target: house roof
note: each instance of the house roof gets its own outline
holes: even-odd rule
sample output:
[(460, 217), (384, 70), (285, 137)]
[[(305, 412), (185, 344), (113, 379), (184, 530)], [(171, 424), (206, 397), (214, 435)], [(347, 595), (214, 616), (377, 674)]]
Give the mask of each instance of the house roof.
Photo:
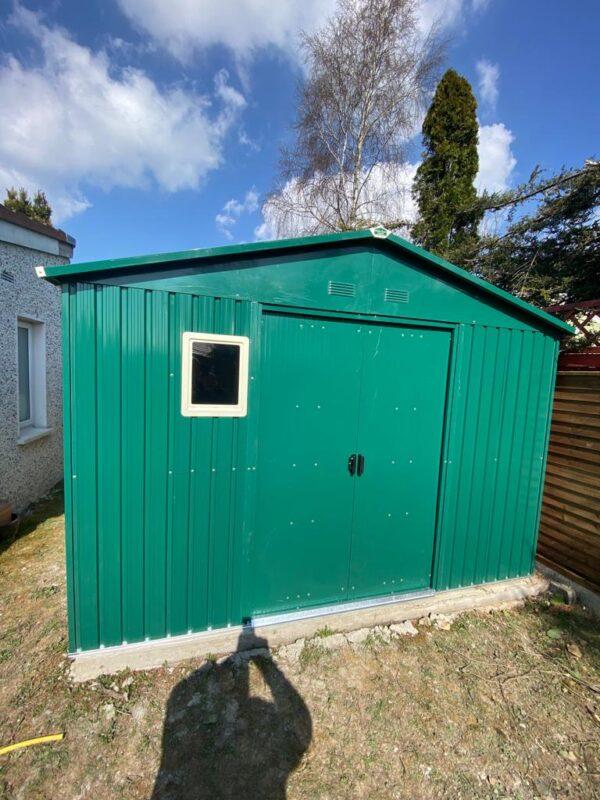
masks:
[(243, 244), (212, 248), (202, 248), (169, 253), (163, 253), (119, 259), (104, 260), (67, 265), (47, 266), (38, 270), (39, 275), (54, 283), (58, 283), (76, 278), (81, 280), (94, 274), (130, 270), (138, 268), (150, 269), (154, 267), (192, 261), (200, 264), (232, 259), (238, 259), (324, 247), (333, 247), (348, 243), (376, 243), (383, 248), (392, 248), (427, 262), (433, 269), (453, 276), (460, 281), (513, 307), (543, 323), (559, 330), (564, 334), (574, 332), (573, 328), (561, 320), (476, 276), (384, 229), (375, 229), (335, 233), (317, 236)]
[(46, 225), (35, 220), (22, 213), (13, 211), (0, 204), (0, 219), (16, 226), (30, 230), (48, 237), (73, 246), (75, 245), (75, 240), (65, 232), (50, 225)]

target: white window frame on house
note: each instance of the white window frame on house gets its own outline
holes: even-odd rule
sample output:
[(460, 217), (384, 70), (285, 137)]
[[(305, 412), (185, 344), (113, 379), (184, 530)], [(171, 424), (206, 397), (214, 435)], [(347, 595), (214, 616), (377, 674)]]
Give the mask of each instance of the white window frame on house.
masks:
[[(52, 430), (47, 427), (47, 398), (46, 375), (46, 335), (44, 322), (26, 315), (18, 315), (16, 323), (17, 414), (18, 430), (18, 444), (23, 444), (49, 434)], [(28, 334), (29, 398), (29, 418), (20, 421), (19, 353), (19, 328), (27, 329)]]
[[(19, 429), (26, 428), (32, 425), (33, 421), (33, 362), (34, 358), (33, 349), (33, 332), (31, 323), (24, 320), (19, 319), (17, 326), (17, 362), (18, 366), (17, 377), (18, 390), (17, 394), (18, 398), (18, 409)], [(21, 394), (22, 388), (20, 384), (20, 372), (21, 348), (19, 334), (19, 329), (23, 329), (27, 331), (28, 382), (28, 399), (29, 413), (26, 419), (21, 420), (20, 416), (21, 412)]]
[[(243, 417), (247, 415), (249, 353), (249, 338), (244, 336), (215, 334), (196, 332), (183, 332), (182, 337), (182, 351), (181, 412), (184, 417)], [(240, 347), (238, 378), (238, 402), (234, 404), (195, 404), (191, 402), (192, 382), (192, 367), (193, 343), (216, 343), (234, 345)]]

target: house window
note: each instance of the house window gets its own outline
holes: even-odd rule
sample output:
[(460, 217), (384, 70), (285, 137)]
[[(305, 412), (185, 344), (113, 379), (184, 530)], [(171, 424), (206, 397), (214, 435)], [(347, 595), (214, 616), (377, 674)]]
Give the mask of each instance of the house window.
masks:
[(33, 382), (31, 372), (33, 359), (32, 354), (32, 335), (30, 323), (19, 321), (18, 328), (18, 391), (19, 413), (19, 423), (22, 428), (32, 424), (32, 402), (31, 391)]
[(17, 376), (18, 400), (19, 443), (23, 443), (47, 431), (46, 402), (46, 375), (45, 330), (44, 323), (33, 319), (17, 318)]
[(182, 404), (181, 408), (183, 416), (222, 417), (241, 417), (247, 414), (248, 353), (250, 341), (247, 337), (187, 332), (182, 335)]

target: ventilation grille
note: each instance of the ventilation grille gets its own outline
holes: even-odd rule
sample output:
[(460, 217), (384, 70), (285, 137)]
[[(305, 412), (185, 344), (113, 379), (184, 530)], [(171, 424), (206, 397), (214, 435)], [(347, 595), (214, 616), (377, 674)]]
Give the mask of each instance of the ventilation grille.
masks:
[(14, 283), (15, 282), (15, 278), (14, 274), (9, 271), (5, 269), (3, 269), (0, 273), (0, 278), (5, 281), (10, 283)]
[(409, 293), (407, 290), (399, 289), (394, 289), (386, 288), (384, 292), (384, 299), (386, 302), (401, 303), (407, 303), (409, 300)]
[(329, 281), (328, 286), (328, 294), (333, 295), (347, 297), (354, 297), (356, 294), (356, 288), (355, 284), (333, 281)]

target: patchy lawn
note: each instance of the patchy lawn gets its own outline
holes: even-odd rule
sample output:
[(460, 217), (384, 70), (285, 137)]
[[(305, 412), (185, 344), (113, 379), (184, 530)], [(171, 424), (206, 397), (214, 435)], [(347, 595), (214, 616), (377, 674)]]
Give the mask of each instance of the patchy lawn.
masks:
[(0, 746), (48, 733), (65, 732), (64, 741), (0, 755), (0, 798), (104, 799), (267, 798), (271, 800), (425, 798), (590, 798), (600, 797), (600, 635), (598, 623), (579, 610), (549, 599), (504, 612), (463, 614), (449, 625), (420, 625), (418, 635), (392, 636), (386, 628), (352, 644), (325, 629), (312, 642), (282, 649), (274, 658), (236, 658), (216, 663), (200, 661), (143, 673), (121, 674), (74, 687), (67, 676), (61, 495), (56, 494), (37, 507), (19, 539), (0, 553)]

